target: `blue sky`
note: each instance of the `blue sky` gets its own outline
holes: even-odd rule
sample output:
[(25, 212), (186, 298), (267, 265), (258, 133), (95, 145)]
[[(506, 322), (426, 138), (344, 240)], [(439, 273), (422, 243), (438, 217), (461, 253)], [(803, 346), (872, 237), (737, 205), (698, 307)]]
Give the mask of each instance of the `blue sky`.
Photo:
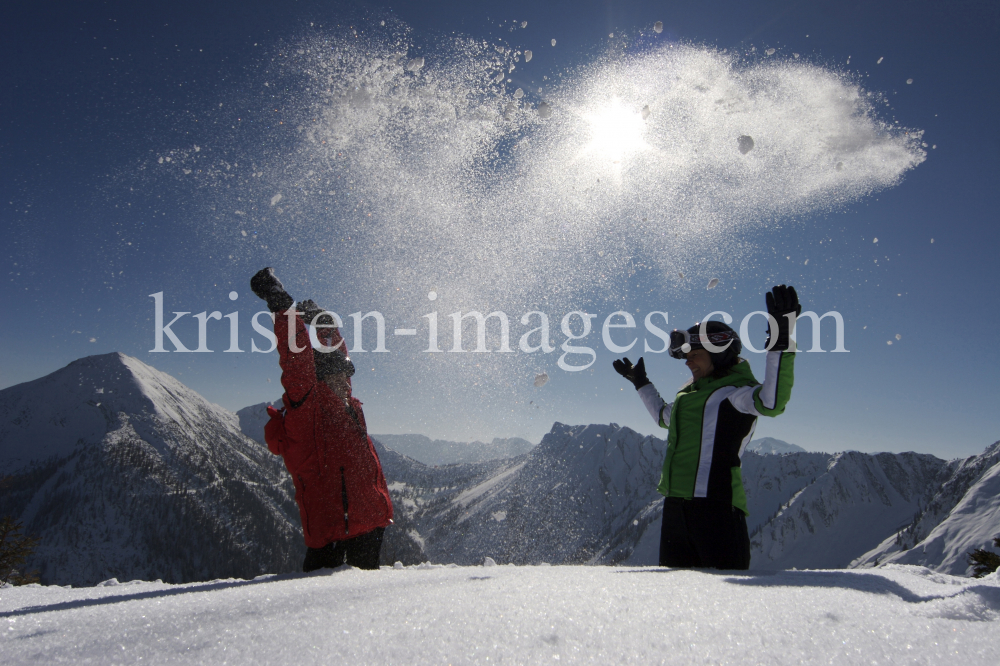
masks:
[[(998, 69), (994, 52), (1000, 13), (989, 3), (504, 3), (85, 3), (21, 5), (1, 27), (5, 95), (0, 102), (0, 222), (5, 241), (0, 388), (45, 375), (82, 356), (120, 350), (175, 376), (213, 401), (232, 409), (279, 396), (276, 355), (250, 353), (251, 317), (262, 308), (246, 286), (254, 270), (272, 264), (295, 298), (314, 298), (342, 315), (375, 309), (386, 315), (388, 354), (353, 354), (359, 369), (355, 384), (373, 432), (416, 432), (455, 440), (519, 435), (537, 441), (553, 423), (614, 422), (648, 433), (657, 432), (629, 387), (612, 372), (599, 325), (616, 309), (641, 317), (653, 310), (670, 312), (669, 328), (687, 326), (716, 309), (740, 319), (763, 306), (763, 291), (776, 283), (795, 284), (807, 309), (844, 315), (847, 353), (802, 353), (789, 412), (757, 431), (813, 450), (918, 451), (949, 457), (976, 453), (998, 438), (996, 249)], [(538, 309), (550, 315), (554, 353), (427, 354), (426, 313), (438, 311), (442, 349), (451, 348), (450, 312), (507, 311), (515, 350), (522, 314)], [(167, 311), (239, 313), (241, 354), (227, 354), (228, 322), (209, 322), (209, 354), (153, 353), (153, 294), (160, 291)], [(598, 315), (585, 344), (598, 352), (594, 365), (579, 373), (559, 370), (560, 319), (574, 309)], [(686, 379), (684, 365), (661, 354), (646, 354), (651, 379), (666, 396)], [(620, 106), (631, 123), (646, 97), (656, 102), (634, 138), (602, 115)], [(188, 347), (197, 346), (197, 327), (190, 314), (174, 328)], [(839, 100), (857, 90), (866, 95), (852, 113), (836, 114)], [(716, 117), (694, 91), (709, 90), (729, 112)], [(754, 152), (738, 155), (736, 137), (758, 132)], [(833, 124), (862, 125), (839, 133), (842, 147), (829, 148)], [(835, 175), (817, 166), (827, 159), (847, 165)], [(393, 337), (393, 327), (419, 328), (415, 338)], [(764, 328), (759, 317), (749, 330), (759, 348)], [(536, 113), (542, 101), (552, 105), (551, 120)], [(552, 377), (541, 389), (532, 384), (540, 371)], [(619, 155), (614, 145), (639, 142)], [(418, 56), (425, 67), (405, 69)]]

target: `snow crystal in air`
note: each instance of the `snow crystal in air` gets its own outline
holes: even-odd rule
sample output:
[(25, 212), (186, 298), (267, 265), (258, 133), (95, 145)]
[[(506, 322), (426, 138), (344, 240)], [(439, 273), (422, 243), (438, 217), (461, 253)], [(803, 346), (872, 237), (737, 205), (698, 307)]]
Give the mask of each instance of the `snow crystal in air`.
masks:
[(775, 48), (769, 48), (765, 51), (766, 55), (768, 55), (769, 56), (774, 54), (776, 50)]
[(910, 78), (906, 80), (906, 84), (909, 85), (910, 85), (913, 83), (913, 79), (911, 78)]
[(880, 57), (877, 61), (876, 65), (877, 64), (881, 64), (882, 60), (883, 62), (884, 57)]
[(245, 237), (247, 236), (247, 232), (245, 230), (241, 230), (241, 234), (244, 238)]
[(545, 102), (540, 102), (537, 108), (537, 112), (540, 118), (549, 118), (552, 114), (551, 106)]
[(525, 50), (524, 53), (525, 63), (530, 62), (533, 56), (533, 54), (531, 50)]
[(527, 21), (522, 21), (521, 23), (521, 27), (522, 29), (527, 27), (528, 23)]
[(200, 146), (196, 145), (194, 145), (194, 151), (196, 152), (200, 152)]
[(793, 53), (793, 57), (796, 59), (798, 59), (800, 56), (800, 54), (798, 53)]
[(896, 334), (895, 337), (896, 341), (901, 340), (901, 334)]
[(271, 198), (270, 202), (271, 206), (275, 206), (282, 198), (282, 194), (278, 193)]
[(663, 29), (663, 25), (662, 21), (656, 21), (653, 28), (655, 33), (662, 33)]
[(738, 148), (741, 153), (745, 155), (749, 153), (753, 149), (755, 145), (753, 138), (747, 135), (741, 135), (738, 139)]
[(706, 289), (712, 289), (716, 287), (719, 283), (721, 281), (717, 278), (712, 278), (708, 283)]
[(520, 99), (524, 96), (524, 92), (522, 88), (517, 88), (514, 93), (514, 98), (516, 99)]
[(551, 46), (556, 46), (556, 39), (551, 39)]
[(545, 372), (535, 375), (534, 384), (535, 387), (542, 387), (549, 381), (549, 376)]
[(425, 61), (423, 57), (412, 58), (406, 65), (406, 70), (411, 72), (415, 72), (424, 67)]
[(159, 164), (163, 164), (164, 163), (164, 159), (161, 155), (161, 157), (159, 157), (158, 162)]
[(876, 237), (874, 238), (873, 239), (873, 243), (878, 243), (878, 238)]
[(890, 340), (888, 340), (887, 343), (887, 345), (891, 345), (894, 343)]
[(649, 105), (647, 104), (642, 108), (641, 113), (643, 120), (647, 120), (651, 113), (651, 111)]

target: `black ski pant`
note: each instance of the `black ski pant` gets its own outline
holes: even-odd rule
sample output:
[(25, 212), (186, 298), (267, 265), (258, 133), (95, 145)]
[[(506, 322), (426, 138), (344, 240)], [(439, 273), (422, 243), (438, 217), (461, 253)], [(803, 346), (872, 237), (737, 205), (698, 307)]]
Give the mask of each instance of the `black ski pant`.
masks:
[(745, 516), (740, 510), (728, 503), (701, 498), (689, 499), (668, 497), (664, 500), (659, 559), (659, 566), (687, 568), (711, 568), (731, 570), (747, 570), (750, 563), (750, 545)]
[(309, 572), (322, 568), (337, 568), (345, 563), (357, 568), (375, 570), (379, 569), (379, 561), (382, 542), (385, 528), (377, 528), (369, 532), (349, 539), (331, 542), (320, 548), (308, 548), (303, 564), (303, 572)]

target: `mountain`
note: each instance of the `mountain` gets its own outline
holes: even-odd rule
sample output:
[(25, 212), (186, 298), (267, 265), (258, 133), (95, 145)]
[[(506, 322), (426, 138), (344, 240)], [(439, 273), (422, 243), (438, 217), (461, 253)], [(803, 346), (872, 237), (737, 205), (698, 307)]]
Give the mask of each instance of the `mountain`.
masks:
[[(815, 480), (803, 487), (751, 534), (752, 567), (760, 569), (813, 568), (840, 568), (848, 566), (859, 554), (868, 551), (908, 522), (929, 501), (938, 487), (948, 478), (948, 463), (933, 456), (910, 453), (896, 454), (888, 453), (870, 455), (857, 452), (845, 452), (830, 456), (825, 469), (818, 470)], [(779, 459), (797, 465), (810, 454), (788, 454)]]
[(435, 440), (419, 434), (406, 434), (402, 435), (372, 435), (386, 446), (408, 457), (428, 465), (446, 465), (460, 463), (475, 463), (491, 460), (516, 457), (529, 452), (534, 448), (533, 444), (521, 438), (495, 438), (489, 443), (476, 441), (469, 443)]
[(236, 412), (240, 430), (243, 434), (265, 446), (264, 432), (265, 426), (270, 417), (267, 413), (267, 406), (273, 406), (279, 410), (284, 406), (280, 395), (276, 400), (270, 403), (261, 403), (242, 408)]
[(966, 554), (977, 548), (988, 547), (994, 537), (1000, 535), (1000, 442), (996, 442), (982, 454), (949, 464), (950, 477), (937, 489), (929, 503), (917, 513), (909, 524), (857, 559), (851, 566), (861, 567), (892, 563), (923, 565), (943, 573), (965, 575), (969, 568)]
[[(232, 413), (212, 404), (171, 377), (121, 353), (83, 358), (46, 377), (0, 391), (0, 473), (9, 475), (0, 500), (0, 515), (15, 515), (42, 541), (31, 563), (48, 583), (84, 585), (111, 578), (182, 582), (297, 570), (304, 551), (293, 487), (281, 460), (244, 432), (257, 432), (264, 422), (263, 404)], [(616, 425), (555, 425), (538, 446), (507, 442), (519, 455), (473, 462), (427, 465), (385, 445), (386, 436), (373, 436), (395, 505), (395, 523), (386, 533), (382, 562), (480, 564), (488, 556), (501, 563), (657, 564), (662, 499), (656, 492), (666, 442)], [(1000, 441), (978, 456), (948, 462), (929, 455), (840, 453), (743, 454), (742, 473), (749, 502), (753, 569), (869, 567), (899, 561), (962, 575), (966, 551), (989, 546), (1000, 525)]]
[(0, 515), (13, 515), (42, 540), (28, 566), (39, 569), (43, 583), (90, 585), (112, 577), (183, 582), (293, 570), (304, 553), (292, 486), (280, 459), (240, 432), (237, 416), (209, 402), (173, 378), (121, 353), (82, 358), (47, 376), (0, 391), (0, 472), (10, 476), (0, 501)]
[(746, 451), (750, 451), (762, 455), (771, 454), (780, 455), (788, 453), (792, 453), (805, 452), (805, 449), (797, 445), (788, 443), (778, 439), (770, 437), (766, 437), (753, 440), (746, 446)]
[[(513, 458), (524, 454), (535, 448), (532, 443), (521, 438), (494, 438), (490, 443), (478, 442), (459, 442), (443, 440), (433, 440), (424, 435), (414, 434), (377, 435), (373, 434), (372, 438), (382, 443), (385, 447), (423, 464), (434, 466), (485, 462), (498, 459)], [(263, 444), (264, 440), (264, 427), (269, 418), (266, 409), (269, 404), (279, 408), (282, 404), (280, 397), (272, 403), (261, 403), (242, 408), (236, 412), (242, 433)]]
[(621, 561), (629, 555), (648, 523), (647, 506), (658, 501), (656, 490), (666, 442), (614, 425), (570, 426), (556, 423), (538, 446), (520, 457), (481, 463), (431, 468), (404, 462), (406, 469), (396, 469), (384, 459), (387, 479), (398, 494), (397, 512), (422, 543), (425, 555), (432, 561), (462, 564), (481, 563), (487, 556), (504, 563), (608, 563)]

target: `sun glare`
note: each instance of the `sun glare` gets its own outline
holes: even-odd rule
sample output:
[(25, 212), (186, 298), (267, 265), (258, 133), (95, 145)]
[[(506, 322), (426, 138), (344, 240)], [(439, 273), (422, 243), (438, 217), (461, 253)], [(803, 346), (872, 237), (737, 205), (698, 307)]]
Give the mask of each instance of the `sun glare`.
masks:
[(613, 99), (610, 104), (584, 116), (590, 127), (590, 140), (586, 150), (601, 158), (616, 162), (627, 156), (648, 148), (643, 138), (645, 130), (645, 123), (639, 111), (625, 107), (619, 99)]

